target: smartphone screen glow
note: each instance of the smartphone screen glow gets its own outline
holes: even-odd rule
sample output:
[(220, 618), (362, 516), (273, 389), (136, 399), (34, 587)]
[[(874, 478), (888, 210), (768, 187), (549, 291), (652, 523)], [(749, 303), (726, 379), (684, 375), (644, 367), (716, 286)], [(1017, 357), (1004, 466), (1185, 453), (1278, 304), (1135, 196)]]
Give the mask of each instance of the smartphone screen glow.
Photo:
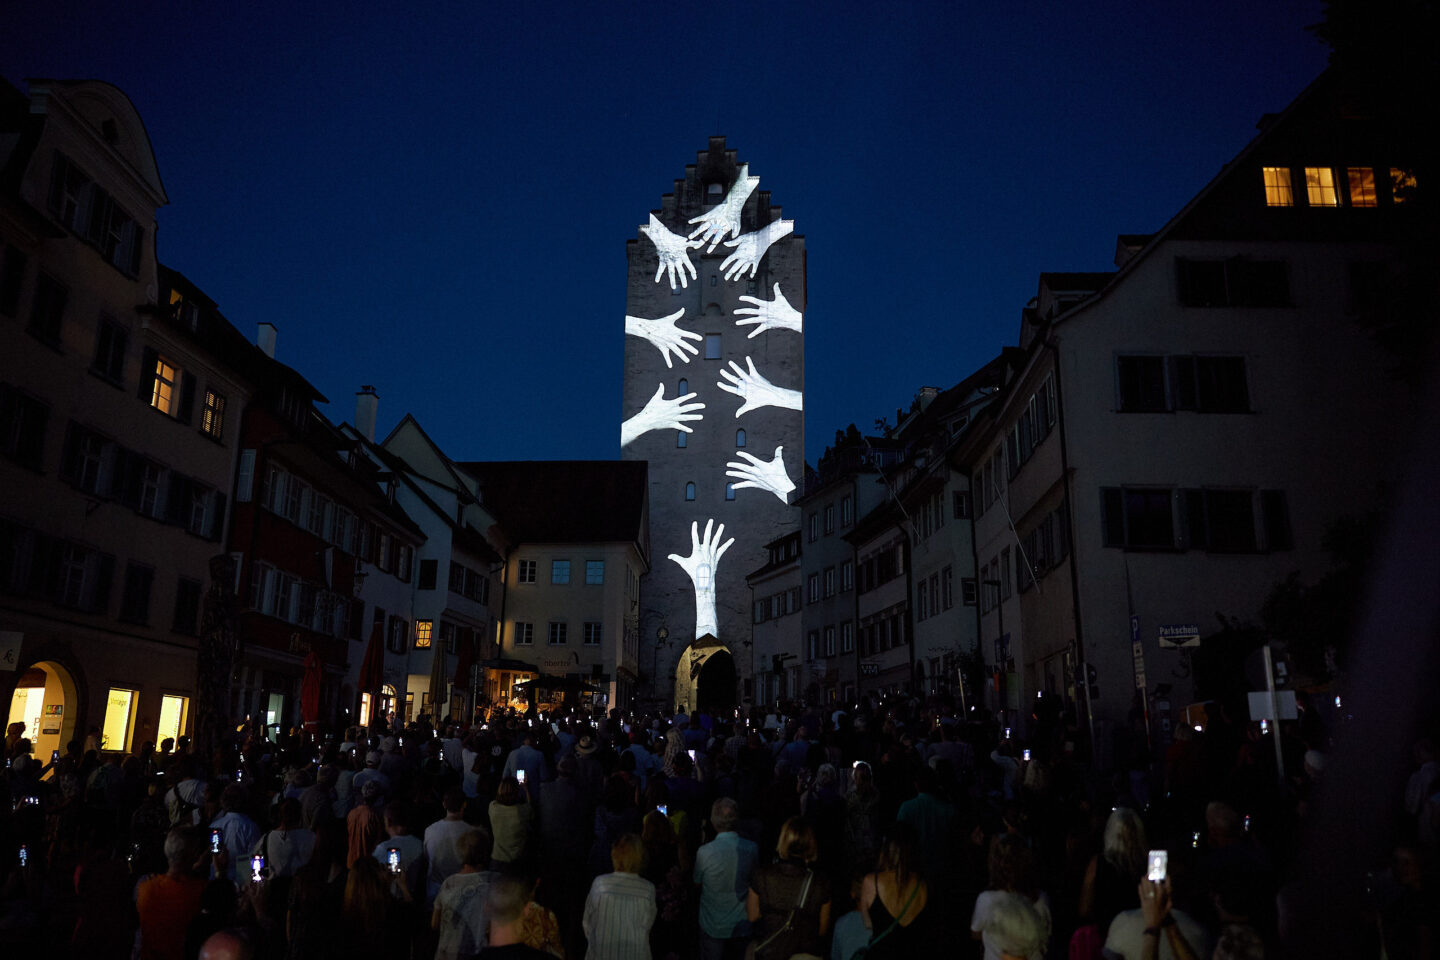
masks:
[(1150, 850), (1148, 856), (1148, 867), (1147, 878), (1152, 882), (1158, 883), (1163, 882), (1166, 878), (1168, 863), (1168, 852), (1164, 850)]

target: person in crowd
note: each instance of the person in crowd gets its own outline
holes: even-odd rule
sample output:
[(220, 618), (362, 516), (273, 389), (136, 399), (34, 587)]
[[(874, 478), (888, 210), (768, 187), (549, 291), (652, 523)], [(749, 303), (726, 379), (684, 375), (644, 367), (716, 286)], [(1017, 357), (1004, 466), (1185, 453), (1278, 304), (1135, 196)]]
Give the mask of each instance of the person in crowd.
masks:
[(323, 819), (315, 829), (315, 841), (311, 857), (295, 875), (289, 889), (286, 918), (286, 934), (289, 942), (288, 957), (292, 960), (328, 960), (338, 957), (338, 942), (334, 934), (341, 920), (348, 872), (346, 864), (347, 836), (339, 820)]
[(866, 960), (883, 960), (926, 956), (932, 947), (928, 933), (931, 922), (928, 885), (919, 873), (914, 830), (904, 823), (894, 823), (882, 834), (875, 871), (864, 878), (861, 890), (861, 909), (871, 933)]
[(393, 960), (409, 955), (409, 931), (406, 906), (411, 898), (404, 871), (394, 875), (373, 858), (366, 856), (355, 861), (348, 873), (339, 929), (342, 956), (347, 960)]
[(879, 789), (875, 786), (872, 766), (867, 762), (858, 759), (852, 766), (852, 788), (846, 797), (845, 844), (847, 868), (852, 872), (861, 873), (868, 872), (873, 865), (880, 835), (879, 806), (880, 802)]
[(1048, 932), (1048, 921), (1036, 911), (1032, 902), (1022, 895), (1008, 892), (999, 892), (989, 905), (986, 926), (986, 949), (988, 957), (992, 946), (998, 960), (1028, 960), (1044, 956)]
[(227, 877), (217, 877), (206, 884), (201, 895), (199, 911), (190, 922), (185, 933), (184, 957), (188, 960), (194, 960), (199, 954), (202, 947), (214, 934), (235, 925), (239, 906), (236, 886)]
[(524, 914), (529, 902), (529, 888), (521, 878), (503, 875), (489, 885), (486, 897), (486, 915), (490, 926), (489, 945), (476, 954), (477, 960), (554, 960), (550, 954), (530, 946), (522, 941)]
[(593, 839), (589, 862), (591, 877), (610, 871), (609, 850), (622, 834), (638, 832), (641, 826), (640, 814), (635, 805), (633, 786), (622, 774), (614, 773), (606, 780), (601, 804), (595, 809)]
[(1137, 885), (1137, 899), (1141, 906), (1118, 914), (1110, 925), (1104, 948), (1107, 960), (1203, 960), (1212, 956), (1212, 941), (1204, 928), (1187, 914), (1172, 907), (1172, 891), (1169, 879), (1157, 881), (1142, 878)]
[(534, 807), (529, 801), (528, 785), (521, 785), (514, 776), (506, 776), (501, 782), (494, 801), (489, 804), (490, 825), (494, 841), (492, 860), (495, 869), (503, 871), (518, 870), (530, 849), (530, 837), (534, 822)]
[(645, 866), (645, 844), (636, 834), (623, 834), (612, 847), (613, 872), (595, 877), (584, 905), (582, 925), (588, 944), (585, 960), (648, 960), (651, 956), (650, 933), (657, 916), (656, 887), (652, 882), (640, 875)]
[(1051, 917), (1048, 900), (1035, 884), (1033, 854), (1028, 844), (1018, 834), (1006, 833), (995, 836), (991, 841), (988, 860), (989, 888), (976, 898), (971, 921), (972, 936), (983, 942), (986, 960), (1000, 960), (1003, 952), (1001, 938), (996, 936), (994, 907), (1008, 895), (1019, 895), (1031, 906), (1042, 928), (1041, 952), (1026, 960), (1041, 960), (1044, 945), (1049, 940)]
[(957, 867), (962, 862), (959, 856), (960, 831), (958, 810), (942, 794), (938, 776), (929, 766), (919, 765), (914, 768), (913, 785), (917, 795), (899, 806), (896, 819), (913, 829), (920, 854), (919, 868), (928, 883), (937, 891), (951, 891), (959, 881)]
[(348, 839), (347, 868), (352, 867), (357, 860), (369, 856), (384, 834), (384, 788), (380, 782), (372, 780), (360, 789), (360, 802), (347, 815), (347, 833)]
[(140, 960), (182, 960), (187, 926), (199, 912), (206, 881), (197, 871), (197, 864), (205, 862), (204, 850), (193, 828), (175, 827), (167, 834), (164, 846), (167, 869), (166, 873), (153, 876), (139, 884), (136, 890), (136, 903), (140, 932)]
[(1105, 824), (1101, 852), (1091, 859), (1082, 882), (1077, 911), (1083, 921), (1094, 926), (1103, 938), (1115, 916), (1123, 910), (1138, 909), (1137, 884), (1145, 870), (1147, 849), (1144, 824), (1138, 814), (1127, 806), (1113, 809)]
[(238, 886), (248, 882), (250, 867), (248, 856), (261, 836), (258, 826), (243, 810), (247, 797), (245, 789), (238, 784), (232, 783), (221, 788), (219, 799), (219, 813), (209, 824), (211, 830), (219, 829), (232, 878)]
[(871, 937), (871, 933), (860, 906), (863, 875), (858, 874), (850, 880), (848, 901), (849, 910), (840, 916), (834, 923), (829, 956), (829, 960), (851, 960), (866, 947)]
[(722, 797), (712, 803), (710, 821), (716, 837), (697, 850), (693, 879), (700, 888), (700, 960), (730, 960), (743, 952), (750, 930), (746, 909), (746, 894), (758, 857), (758, 848), (754, 842), (742, 837), (735, 831), (740, 812), (734, 799)]
[(455, 839), (455, 846), (461, 863), (458, 871), (445, 878), (435, 899), (431, 915), (431, 927), (439, 934), (435, 960), (466, 960), (488, 942), (488, 927), (485, 906), (488, 889), (501, 875), (488, 869), (492, 850), (492, 840), (489, 832), (481, 828), (471, 828)]
[(536, 893), (539, 887), (539, 880), (528, 870), (520, 875), (524, 882), (527, 900), (519, 925), (519, 942), (543, 952), (559, 960), (564, 960), (565, 951), (560, 931), (558, 918), (554, 912), (536, 901)]
[(821, 954), (830, 921), (830, 879), (815, 867), (819, 854), (815, 834), (808, 820), (792, 816), (782, 825), (776, 849), (778, 862), (754, 870), (747, 894), (747, 918), (753, 925), (754, 956), (760, 960), (790, 957), (795, 954)]
[(538, 838), (541, 856), (546, 864), (564, 870), (578, 869), (590, 847), (589, 829), (592, 823), (591, 807), (575, 778), (577, 763), (573, 757), (564, 757), (556, 763), (557, 778), (552, 781), (541, 783), (531, 793), (537, 796)]
[(462, 861), (457, 843), (459, 838), (474, 829), (464, 820), (465, 796), (461, 788), (453, 786), (446, 790), (442, 802), (446, 814), (443, 818), (430, 824), (424, 831), (423, 844), (428, 865), (426, 887), (426, 897), (427, 909), (432, 906), (445, 879), (460, 870)]
[(333, 763), (320, 764), (316, 772), (315, 782), (304, 790), (300, 797), (301, 813), (301, 821), (304, 827), (313, 830), (320, 819), (329, 819), (334, 816), (334, 807), (337, 797), (336, 788), (339, 778), (339, 768)]
[(403, 878), (408, 889), (412, 891), (424, 889), (424, 848), (422, 840), (412, 835), (409, 829), (409, 822), (413, 812), (410, 804), (403, 799), (387, 804), (384, 813), (384, 823), (386, 834), (374, 847), (372, 855), (376, 861), (388, 870), (394, 870), (389, 861), (392, 849), (398, 853), (400, 874)]
[(249, 853), (264, 855), (271, 880), (291, 877), (310, 860), (316, 840), (314, 831), (300, 826), (301, 803), (293, 798), (287, 798), (280, 803), (278, 810), (279, 819), (276, 829), (264, 833)]
[(536, 747), (539, 739), (533, 728), (527, 727), (520, 745), (510, 752), (506, 759), (502, 777), (519, 779), (518, 771), (525, 770), (525, 785), (532, 790), (550, 778), (550, 768), (544, 753)]
[(115, 856), (115, 841), (108, 824), (91, 824), (85, 845), (73, 874), (74, 891), (76, 896), (76, 916), (71, 938), (71, 955), (77, 957), (111, 957), (128, 956), (133, 945), (136, 922), (132, 892), (134, 885), (131, 867), (124, 858)]
[(363, 769), (356, 773), (352, 781), (352, 791), (358, 791), (362, 797), (364, 785), (369, 782), (378, 782), (382, 793), (389, 795), (391, 791), (392, 785), (389, 777), (380, 770), (383, 754), (378, 750), (371, 750), (366, 755)]

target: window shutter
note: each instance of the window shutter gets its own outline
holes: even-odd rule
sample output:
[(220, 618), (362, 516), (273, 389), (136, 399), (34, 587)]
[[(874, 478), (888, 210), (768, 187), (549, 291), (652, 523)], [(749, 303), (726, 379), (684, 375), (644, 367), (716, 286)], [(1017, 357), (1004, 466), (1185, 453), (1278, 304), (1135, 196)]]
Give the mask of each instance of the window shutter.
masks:
[(1125, 533), (1122, 490), (1118, 488), (1102, 488), (1102, 517), (1104, 546), (1125, 546)]
[(237, 502), (250, 502), (252, 498), (256, 455), (257, 451), (253, 448), (241, 450), (237, 472), (236, 495)]
[(188, 371), (181, 371), (181, 387), (180, 402), (177, 411), (177, 419), (186, 424), (190, 424), (192, 420), (192, 415), (196, 392), (196, 377)]
[(113, 555), (102, 554), (97, 557), (95, 584), (89, 608), (91, 612), (103, 615), (107, 613), (114, 573), (115, 559)]
[(152, 399), (158, 354), (156, 350), (150, 347), (144, 347), (142, 354), (142, 362), (137, 396), (148, 403)]
[(208, 538), (213, 541), (218, 542), (222, 539), (224, 532), (227, 501), (226, 495), (216, 490), (212, 495), (211, 503), (210, 528), (208, 532)]

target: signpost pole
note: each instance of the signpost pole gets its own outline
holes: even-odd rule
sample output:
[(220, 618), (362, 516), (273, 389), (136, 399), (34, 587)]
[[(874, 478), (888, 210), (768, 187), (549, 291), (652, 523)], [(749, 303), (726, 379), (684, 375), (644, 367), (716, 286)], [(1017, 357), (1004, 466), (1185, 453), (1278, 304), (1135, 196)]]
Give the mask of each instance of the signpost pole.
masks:
[(1263, 646), (1263, 658), (1270, 712), (1274, 725), (1272, 735), (1276, 757), (1278, 782), (1283, 786), (1285, 778), (1280, 716), (1277, 693), (1275, 685), (1273, 658), (1271, 646), (1268, 642)]

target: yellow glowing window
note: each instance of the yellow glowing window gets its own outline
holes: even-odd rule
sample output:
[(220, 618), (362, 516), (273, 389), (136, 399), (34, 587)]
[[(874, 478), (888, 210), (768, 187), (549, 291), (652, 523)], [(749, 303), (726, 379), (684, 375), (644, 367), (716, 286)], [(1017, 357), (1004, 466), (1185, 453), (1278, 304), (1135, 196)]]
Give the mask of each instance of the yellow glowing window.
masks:
[(1405, 202), (1413, 192), (1416, 186), (1416, 179), (1413, 173), (1397, 168), (1391, 167), (1390, 174), (1393, 202), (1398, 203)]
[(177, 369), (162, 358), (157, 358), (154, 376), (151, 405), (155, 408), (168, 415), (173, 415), (176, 404), (175, 386), (177, 375)]
[(1337, 207), (1339, 203), (1333, 168), (1305, 167), (1305, 174), (1308, 204), (1312, 207)]
[(1267, 207), (1288, 207), (1294, 204), (1289, 167), (1263, 167), (1263, 173)]
[(112, 751), (127, 751), (135, 707), (135, 691), (116, 688), (109, 689), (102, 730), (102, 749)]
[(433, 620), (417, 620), (415, 624), (416, 629), (415, 642), (416, 649), (426, 649), (431, 647), (432, 641)]
[(223, 430), (226, 397), (212, 390), (207, 390), (201, 418), (201, 431), (216, 439), (221, 439)]
[(188, 706), (188, 698), (172, 695), (163, 695), (160, 714), (157, 730), (157, 744), (167, 738), (177, 739), (184, 733)]
[(1373, 207), (1377, 206), (1373, 168), (1365, 167), (1349, 167), (1347, 173), (1351, 207)]

